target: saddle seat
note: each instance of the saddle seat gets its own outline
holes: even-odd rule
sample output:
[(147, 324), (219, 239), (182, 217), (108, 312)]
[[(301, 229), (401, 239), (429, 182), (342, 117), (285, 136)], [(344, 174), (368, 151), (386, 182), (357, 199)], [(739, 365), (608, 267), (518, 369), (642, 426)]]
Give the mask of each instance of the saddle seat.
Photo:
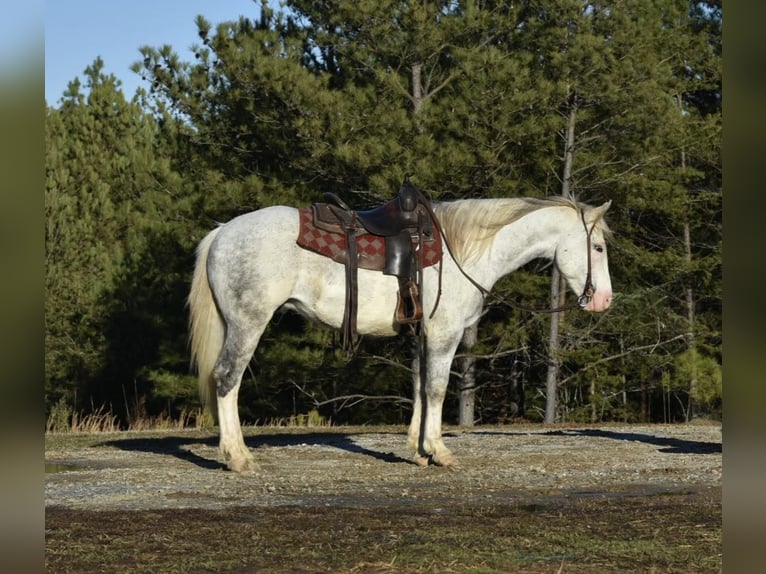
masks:
[[(357, 220), (370, 234), (386, 237), (398, 235), (403, 231), (409, 231), (414, 234), (419, 231), (419, 226), (422, 221), (423, 229), (427, 236), (431, 235), (430, 219), (424, 208), (420, 206), (416, 195), (417, 191), (414, 187), (405, 185), (396, 197), (373, 209), (356, 211), (351, 210), (338, 196), (331, 192), (325, 192), (324, 197), (330, 203), (340, 208), (347, 216), (339, 218), (350, 222), (349, 214), (355, 214)], [(337, 210), (333, 210), (337, 217)]]
[(386, 236), (396, 235), (405, 230), (416, 231), (418, 224), (416, 210), (408, 211), (401, 209), (399, 199), (395, 198), (376, 208), (370, 210), (357, 212), (357, 217), (364, 227), (370, 232), (377, 235)]

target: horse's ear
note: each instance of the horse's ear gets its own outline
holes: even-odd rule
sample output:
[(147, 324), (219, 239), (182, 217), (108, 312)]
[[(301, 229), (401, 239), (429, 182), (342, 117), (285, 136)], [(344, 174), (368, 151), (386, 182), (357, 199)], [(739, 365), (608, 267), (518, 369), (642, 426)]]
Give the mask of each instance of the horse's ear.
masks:
[(590, 223), (593, 223), (600, 220), (611, 206), (612, 200), (609, 200), (600, 206), (592, 208), (588, 214), (587, 213), (587, 218)]

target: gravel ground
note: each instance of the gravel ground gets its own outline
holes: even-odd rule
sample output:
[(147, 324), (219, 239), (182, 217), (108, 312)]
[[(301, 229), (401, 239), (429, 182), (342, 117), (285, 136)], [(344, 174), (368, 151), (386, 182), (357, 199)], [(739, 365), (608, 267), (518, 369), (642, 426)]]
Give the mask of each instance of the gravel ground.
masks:
[(461, 466), (455, 471), (439, 467), (421, 468), (411, 462), (404, 427), (272, 428), (245, 428), (246, 440), (261, 468), (254, 472), (237, 474), (224, 470), (217, 449), (217, 436), (214, 431), (131, 432), (94, 435), (46, 435), (45, 507), (91, 510), (144, 510), (178, 508), (222, 509), (238, 506), (310, 505), (357, 506), (429, 504), (436, 508), (458, 498), (463, 502), (512, 502), (533, 497), (634, 495), (642, 493), (695, 492), (722, 487), (722, 430), (717, 423), (681, 425), (626, 425), (564, 426), (520, 425), (466, 428), (445, 427), (445, 443), (457, 456)]

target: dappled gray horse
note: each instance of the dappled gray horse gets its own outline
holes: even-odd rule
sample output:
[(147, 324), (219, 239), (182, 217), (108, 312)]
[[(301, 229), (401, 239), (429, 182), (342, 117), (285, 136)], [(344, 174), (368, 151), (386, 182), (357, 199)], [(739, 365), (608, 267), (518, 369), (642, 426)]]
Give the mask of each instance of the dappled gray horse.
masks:
[[(421, 380), (421, 370), (417, 356), (413, 364), (414, 404), (407, 442), (419, 464), (456, 465), (456, 459), (441, 439), (442, 407), (448, 383), (450, 366), (465, 329), (479, 320), (487, 290), (499, 279), (535, 258), (553, 259), (575, 294), (583, 293), (581, 306), (596, 313), (610, 307), (612, 293), (605, 240), (609, 230), (603, 219), (611, 201), (596, 208), (559, 197), (544, 198), (470, 199), (432, 205), (450, 249), (441, 260), (441, 298), (435, 313), (430, 316), (438, 297), (439, 265), (424, 268), (422, 300), (426, 353), (425, 380)], [(345, 302), (345, 266), (296, 244), (299, 231), (299, 210), (293, 207), (272, 206), (239, 216), (211, 231), (199, 244), (189, 300), (192, 357), (198, 371), (201, 396), (217, 416), (220, 429), (220, 449), (231, 471), (254, 469), (253, 455), (244, 443), (238, 411), (238, 393), (244, 372), (268, 323), (277, 311), (290, 310), (336, 329), (342, 326)], [(361, 268), (358, 273), (359, 294), (357, 329), (361, 335), (395, 336), (399, 328), (395, 318), (399, 288), (396, 277)]]

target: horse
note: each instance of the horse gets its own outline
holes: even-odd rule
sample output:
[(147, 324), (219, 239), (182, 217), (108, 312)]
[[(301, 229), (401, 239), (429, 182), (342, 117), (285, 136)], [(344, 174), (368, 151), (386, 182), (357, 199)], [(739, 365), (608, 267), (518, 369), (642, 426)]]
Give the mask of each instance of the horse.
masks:
[[(449, 251), (444, 253), (441, 263), (424, 269), (422, 297), (424, 314), (421, 325), (425, 340), (424, 366), (417, 352), (413, 360), (413, 410), (406, 442), (416, 464), (455, 467), (459, 462), (442, 440), (442, 411), (453, 358), (466, 329), (479, 322), (486, 296), (496, 281), (536, 258), (552, 260), (574, 293), (585, 293), (579, 305), (589, 312), (600, 312), (609, 308), (613, 296), (605, 241), (612, 234), (603, 218), (612, 201), (594, 207), (560, 195), (541, 198), (462, 199), (432, 203)], [(192, 365), (196, 367), (201, 398), (217, 418), (220, 453), (231, 471), (239, 472), (257, 469), (253, 455), (244, 442), (238, 410), (239, 385), (266, 327), (276, 312), (291, 311), (335, 329), (341, 328), (344, 315), (345, 287), (344, 265), (301, 247), (295, 242), (299, 232), (299, 210), (294, 207), (279, 205), (248, 212), (214, 228), (199, 242), (188, 300)], [(397, 336), (400, 331), (394, 317), (398, 291), (397, 278), (361, 268), (358, 273), (358, 333), (375, 337)]]

